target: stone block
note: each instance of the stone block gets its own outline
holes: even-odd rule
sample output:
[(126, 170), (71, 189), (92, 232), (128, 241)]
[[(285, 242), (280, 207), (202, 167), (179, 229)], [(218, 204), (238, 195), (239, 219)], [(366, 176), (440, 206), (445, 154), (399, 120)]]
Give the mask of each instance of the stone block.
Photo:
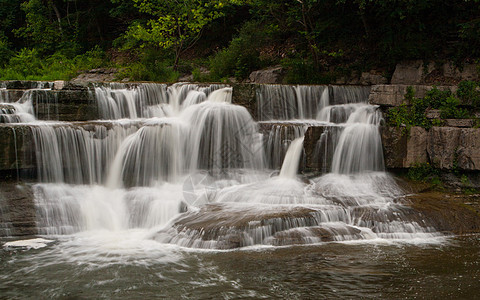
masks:
[(250, 81), (250, 82), (254, 83), (265, 84), (276, 84), (281, 83), (285, 74), (285, 70), (280, 66), (277, 66), (269, 68), (252, 72), (249, 77)]
[(445, 126), (451, 127), (466, 128), (470, 128), (474, 126), (475, 122), (475, 120), (473, 119), (445, 119), (444, 122), (445, 122)]
[(427, 141), (427, 149), (428, 155), (432, 164), (436, 167), (443, 169), (453, 169), (455, 166), (458, 154), (457, 153), (458, 148), (460, 144), (461, 128), (445, 127), (434, 127), (429, 130)]

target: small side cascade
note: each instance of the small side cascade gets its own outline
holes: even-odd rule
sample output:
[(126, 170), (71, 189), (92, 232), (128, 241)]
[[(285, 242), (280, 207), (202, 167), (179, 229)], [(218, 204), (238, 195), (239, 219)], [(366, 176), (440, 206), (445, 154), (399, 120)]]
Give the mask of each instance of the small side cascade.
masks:
[(350, 116), (340, 137), (332, 161), (332, 172), (342, 174), (352, 174), (369, 171), (385, 171), (383, 153), (379, 126), (383, 119), (376, 106), (366, 105), (358, 107)]
[(260, 85), (256, 91), (256, 98), (258, 102), (258, 115), (260, 121), (273, 120), (311, 119), (314, 119), (317, 111), (330, 103), (329, 97), (328, 86), (301, 86), (279, 85)]
[(21, 98), (15, 102), (0, 103), (0, 123), (28, 123), (36, 121), (39, 114), (42, 114), (46, 119), (53, 120), (58, 119), (58, 113), (57, 96), (55, 93), (51, 93), (51, 89), (31, 89), (24, 92)]
[(105, 181), (105, 172), (110, 166), (117, 150), (121, 143), (128, 136), (138, 130), (138, 124), (115, 124), (111, 127), (98, 124), (87, 125), (84, 127), (73, 124), (52, 125), (45, 123), (42, 123), (31, 126), (35, 144), (35, 148), (39, 180), (41, 182), (48, 182), (82, 184), (92, 184), (96, 183), (100, 184)]
[(131, 119), (144, 118), (178, 116), (180, 112), (188, 106), (205, 100), (212, 91), (225, 87), (225, 85), (216, 84), (207, 86), (201, 86), (197, 84), (178, 83), (168, 86), (166, 84), (148, 83), (142, 83), (134, 85), (115, 83), (109, 83), (95, 87), (95, 97), (97, 101), (101, 118), (111, 120), (127, 118)]
[(279, 176), (283, 178), (288, 178), (292, 179), (296, 178), (296, 174), (297, 174), (301, 156), (303, 151), (304, 135), (292, 141), (287, 151)]
[(148, 107), (168, 102), (167, 95), (167, 88), (166, 84), (143, 83), (132, 87), (124, 84), (113, 83), (95, 87), (95, 95), (98, 105), (100, 115), (102, 119), (117, 119), (128, 118), (132, 119), (145, 117), (144, 116), (148, 110)]
[(266, 133), (264, 134), (265, 156), (267, 167), (274, 170), (281, 168), (288, 148), (292, 141), (298, 138), (303, 137), (308, 127), (304, 124), (280, 123), (276, 123), (272, 124), (268, 122), (260, 122), (260, 127), (263, 128)]

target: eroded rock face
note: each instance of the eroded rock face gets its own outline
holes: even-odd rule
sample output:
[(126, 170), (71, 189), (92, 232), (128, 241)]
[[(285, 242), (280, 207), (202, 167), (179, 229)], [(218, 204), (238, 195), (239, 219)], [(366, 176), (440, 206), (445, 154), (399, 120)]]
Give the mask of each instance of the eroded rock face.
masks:
[(459, 141), (457, 151), (457, 163), (459, 168), (465, 170), (480, 170), (480, 129), (467, 128), (469, 129), (461, 129), (460, 132)]
[(32, 190), (30, 186), (16, 182), (6, 182), (4, 181), (0, 183), (0, 236), (18, 236), (33, 235), (37, 234), (34, 203)]
[(413, 61), (407, 61), (398, 63), (396, 67), (393, 75), (391, 81), (392, 84), (405, 84), (410, 85), (421, 84), (428, 73), (432, 72), (434, 68), (433, 64), (430, 64), (425, 67), (422, 60), (415, 60)]
[(35, 169), (35, 164), (33, 138), (30, 128), (28, 126), (16, 125), (12, 126), (6, 125), (0, 125), (0, 140), (2, 141), (0, 144), (0, 172), (9, 172), (12, 174), (16, 174), (16, 170)]
[[(416, 85), (396, 84), (394, 85), (375, 85), (371, 87), (371, 91), (369, 97), (369, 103), (389, 107), (395, 107), (400, 105), (404, 103), (408, 105), (410, 104), (405, 99), (405, 95), (409, 86), (411, 86), (415, 91), (415, 97), (420, 98), (424, 97), (433, 87), (428, 85)], [(443, 91), (450, 90), (453, 94), (456, 90), (456, 86), (437, 86), (436, 88)]]
[(74, 82), (104, 82), (113, 81), (115, 78), (118, 71), (117, 69), (113, 68), (99, 68), (97, 69), (93, 69), (81, 74), (72, 80)]
[(276, 84), (281, 83), (285, 74), (285, 70), (280, 66), (276, 66), (274, 67), (273, 67), (261, 70), (255, 71), (250, 74), (249, 78), (252, 83), (267, 84)]
[(460, 139), (461, 130), (456, 128), (446, 127), (434, 127), (429, 131), (427, 143), (427, 148), (428, 154), (433, 165), (439, 168), (444, 169), (450, 169), (454, 168), (455, 163)]
[(257, 88), (255, 84), (232, 84), (233, 91), (232, 94), (232, 103), (238, 105), (245, 106), (254, 120), (258, 120), (257, 112), (256, 89)]
[(477, 65), (473, 64), (465, 64), (459, 67), (455, 66), (453, 63), (449, 62), (439, 66), (432, 62), (425, 63), (421, 60), (415, 60), (411, 61), (406, 61), (398, 63), (391, 80), (391, 84), (405, 84), (409, 85), (428, 84), (434, 85), (449, 84), (456, 84), (461, 81), (466, 80), (479, 80), (479, 75)]
[(409, 137), (407, 141), (407, 151), (406, 156), (404, 160), (404, 165), (408, 167), (413, 166), (417, 164), (425, 163), (428, 161), (427, 156), (427, 132), (424, 128), (418, 127), (411, 127)]
[(412, 127), (408, 133), (406, 128), (384, 127), (381, 130), (384, 152), (385, 164), (387, 168), (406, 168), (414, 166), (414, 165), (428, 162), (427, 149), (427, 131), (420, 127)]

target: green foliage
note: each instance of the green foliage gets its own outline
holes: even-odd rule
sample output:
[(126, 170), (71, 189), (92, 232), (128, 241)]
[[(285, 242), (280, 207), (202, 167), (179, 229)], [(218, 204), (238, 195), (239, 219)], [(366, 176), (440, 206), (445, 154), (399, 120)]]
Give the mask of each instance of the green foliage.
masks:
[(43, 59), (36, 49), (23, 49), (18, 52), (11, 58), (6, 66), (0, 70), (0, 80), (68, 80), (76, 76), (79, 71), (96, 68), (110, 65), (106, 62), (105, 53), (97, 47), (84, 54), (69, 58), (60, 52), (55, 53)]
[(452, 95), (443, 100), (441, 105), (440, 108), (440, 114), (442, 119), (458, 119), (467, 118), (470, 116), (468, 111), (465, 109), (458, 107), (459, 105), (459, 99)]
[(323, 73), (319, 72), (313, 61), (308, 59), (296, 58), (287, 58), (282, 61), (282, 65), (287, 71), (286, 76), (285, 74), (284, 82), (290, 84), (329, 84), (335, 80), (335, 74), (331, 73)]
[(180, 74), (171, 67), (172, 59), (170, 58), (166, 58), (164, 53), (156, 49), (148, 48), (149, 49), (144, 49), (138, 62), (131, 63), (122, 69), (116, 79), (122, 79), (127, 78), (131, 80), (142, 81), (171, 82), (176, 82)]
[(0, 67), (4, 67), (9, 60), (13, 54), (13, 51), (10, 49), (9, 44), (6, 37), (5, 37), (0, 34)]
[(196, 68), (192, 70), (193, 81), (198, 82), (208, 82), (213, 81), (212, 78), (213, 77), (209, 74), (205, 74), (198, 68)]
[(264, 28), (260, 22), (247, 22), (242, 27), (237, 37), (232, 40), (228, 47), (218, 52), (210, 61), (210, 67), (213, 78), (218, 79), (230, 77), (235, 77), (239, 79), (244, 79), (248, 77), (251, 72), (260, 68), (270, 62), (260, 59), (260, 54), (257, 49), (262, 47), (269, 39), (269, 35), (272, 33), (270, 28)]
[(470, 195), (478, 193), (478, 189), (474, 188), (472, 183), (468, 177), (464, 174), (462, 174), (460, 178), (460, 181), (462, 185), (462, 189), (464, 194)]
[[(440, 126), (444, 123), (443, 119), (457, 119), (470, 118), (471, 116), (467, 109), (460, 107), (460, 101), (458, 97), (462, 97), (465, 99), (471, 99), (477, 95), (476, 85), (469, 82), (463, 82), (459, 87), (457, 92), (458, 98), (449, 91), (440, 91), (435, 87), (426, 93), (425, 97), (421, 98), (415, 98), (415, 92), (412, 87), (408, 87), (405, 97), (405, 102), (398, 107), (389, 110), (387, 114), (387, 118), (389, 125), (397, 127), (406, 126), (408, 130), (411, 126), (419, 126), (428, 129), (432, 126)], [(428, 120), (426, 117), (426, 110), (429, 109), (440, 109), (440, 116), (442, 120)]]
[(46, 6), (42, 0), (30, 0), (22, 3), (21, 7), (25, 14), (25, 26), (19, 28), (15, 30), (15, 34), (28, 40), (36, 47), (37, 51), (45, 53), (46, 52), (51, 52), (58, 48), (59, 41), (62, 41), (62, 31), (60, 22), (56, 22), (49, 16), (53, 14), (50, 11), (49, 6)]
[(457, 91), (457, 96), (465, 103), (469, 103), (477, 108), (480, 107), (480, 90), (478, 90), (479, 86), (479, 83), (472, 81), (463, 81), (459, 83)]
[(193, 45), (200, 37), (203, 28), (214, 20), (223, 15), (221, 10), (225, 3), (221, 1), (187, 0), (183, 1), (165, 0), (132, 0), (139, 11), (153, 17), (143, 24), (138, 22), (131, 26), (126, 34), (128, 37), (141, 42), (147, 45), (155, 45), (165, 49), (173, 49), (175, 54), (174, 69), (176, 69), (180, 55), (187, 49)]
[(441, 182), (439, 177), (440, 173), (439, 170), (427, 162), (428, 163), (418, 163), (413, 166), (408, 170), (407, 177), (412, 180), (431, 183), (435, 186), (441, 186)]
[(442, 91), (435, 87), (432, 88), (432, 89), (427, 92), (425, 97), (424, 99), (430, 108), (437, 109), (439, 109), (448, 97), (452, 96), (452, 95), (451, 91), (447, 90), (446, 91)]
[[(402, 126), (406, 126), (408, 130), (411, 126), (419, 126), (428, 129), (432, 126), (432, 123), (426, 118), (425, 111), (429, 106), (426, 98), (416, 98), (414, 89), (410, 85), (407, 89), (405, 96), (405, 101), (400, 106), (396, 108), (390, 109), (387, 115), (387, 120), (390, 125), (399, 127)], [(407, 105), (408, 102), (411, 105)]]

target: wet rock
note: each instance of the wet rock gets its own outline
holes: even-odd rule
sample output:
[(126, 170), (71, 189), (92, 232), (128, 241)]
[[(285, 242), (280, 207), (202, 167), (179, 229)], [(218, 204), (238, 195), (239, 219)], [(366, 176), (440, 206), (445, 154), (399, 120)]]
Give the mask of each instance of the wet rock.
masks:
[(35, 169), (35, 154), (33, 138), (30, 128), (28, 126), (18, 125), (12, 125), (0, 124), (0, 140), (2, 141), (0, 144), (0, 173), (7, 174), (12, 174), (12, 176), (16, 176), (18, 170)]
[(447, 233), (461, 234), (474, 233), (480, 232), (480, 216), (478, 206), (467, 206), (466, 203), (471, 203), (474, 199), (478, 204), (479, 195), (468, 196), (464, 195), (454, 195), (437, 192), (429, 192), (408, 196), (407, 198), (412, 208), (419, 212), (439, 231)]
[(26, 90), (0, 90), (0, 102), (8, 102), (10, 103), (18, 101), (23, 95), (25, 91)]
[(427, 132), (424, 128), (418, 127), (413, 127), (410, 129), (410, 133), (407, 142), (407, 151), (405, 159), (403, 164), (405, 167), (409, 167), (413, 166), (417, 164), (426, 163), (427, 161)]
[(420, 127), (412, 127), (408, 133), (406, 128), (386, 127), (382, 127), (381, 131), (384, 153), (385, 164), (387, 168), (397, 169), (398, 168), (407, 168), (419, 164), (428, 162), (427, 149), (427, 131)]
[(252, 72), (249, 76), (250, 81), (251, 83), (268, 84), (276, 84), (281, 83), (285, 74), (285, 71), (283, 67), (279, 66), (275, 66), (270, 68), (269, 68)]
[(14, 80), (12, 81), (3, 81), (3, 84), (6, 89), (19, 90), (24, 90), (38, 88), (50, 88), (53, 84), (53, 83), (45, 81), (38, 81), (18, 80)]
[(319, 225), (314, 215), (315, 211), (304, 207), (277, 207), (260, 210), (255, 206), (251, 207), (245, 206), (238, 207), (230, 205), (216, 204), (204, 206), (200, 211), (186, 213), (180, 216), (169, 229), (161, 231), (157, 234), (156, 239), (163, 242), (174, 243), (188, 247), (220, 249), (230, 249), (261, 244), (283, 245), (300, 244), (306, 243), (305, 232), (298, 232), (296, 237), (292, 238), (292, 231), (297, 227)]
[(0, 230), (0, 235), (7, 236), (28, 236), (37, 234), (34, 203), (32, 190), (30, 186), (22, 183), (10, 181), (0, 182), (0, 220), (1, 227), (5, 230)]
[(389, 169), (404, 168), (404, 161), (407, 154), (407, 145), (408, 137), (406, 133), (406, 128), (388, 127), (381, 127), (380, 131), (381, 133), (383, 147), (385, 166)]
[(68, 83), (63, 90), (57, 91), (32, 91), (33, 95), (32, 96), (35, 101), (33, 101), (33, 106), (39, 120), (79, 121), (83, 121), (99, 119), (98, 107), (95, 100), (94, 95), (85, 89), (66, 89), (69, 85)]
[(232, 98), (232, 103), (238, 105), (244, 106), (248, 111), (254, 120), (258, 120), (257, 110), (256, 89), (257, 86), (255, 84), (233, 83), (231, 85), (233, 89)]

